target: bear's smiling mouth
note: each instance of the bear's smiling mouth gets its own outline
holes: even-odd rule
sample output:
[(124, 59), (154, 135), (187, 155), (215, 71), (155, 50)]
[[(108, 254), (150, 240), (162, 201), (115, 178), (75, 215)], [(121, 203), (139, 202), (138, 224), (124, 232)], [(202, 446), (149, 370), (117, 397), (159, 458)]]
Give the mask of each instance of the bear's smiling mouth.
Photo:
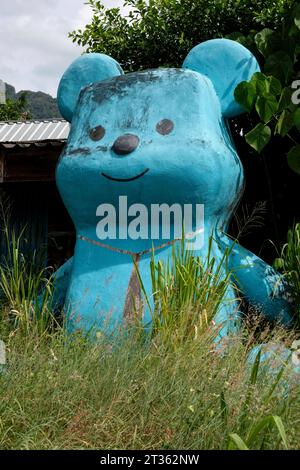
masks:
[(138, 179), (142, 177), (151, 170), (147, 169), (146, 170), (142, 172), (142, 173), (131, 178), (126, 179), (122, 178), (115, 178), (108, 175), (104, 173), (101, 173), (106, 179), (117, 182), (130, 182)]

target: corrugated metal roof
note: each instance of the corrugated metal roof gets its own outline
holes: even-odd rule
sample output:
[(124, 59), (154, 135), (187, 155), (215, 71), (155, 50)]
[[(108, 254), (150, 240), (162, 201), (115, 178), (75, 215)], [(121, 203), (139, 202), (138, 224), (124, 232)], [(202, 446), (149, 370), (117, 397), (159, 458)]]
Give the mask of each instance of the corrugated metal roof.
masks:
[(53, 120), (34, 121), (12, 122), (0, 122), (0, 143), (5, 144), (24, 144), (60, 141), (66, 141), (68, 137), (70, 129), (70, 124), (62, 119), (55, 119)]

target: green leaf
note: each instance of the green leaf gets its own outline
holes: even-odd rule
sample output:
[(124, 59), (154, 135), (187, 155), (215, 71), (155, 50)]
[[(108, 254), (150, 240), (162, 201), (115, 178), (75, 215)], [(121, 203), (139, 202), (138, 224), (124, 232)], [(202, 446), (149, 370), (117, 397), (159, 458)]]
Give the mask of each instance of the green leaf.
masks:
[(271, 54), (279, 50), (282, 42), (282, 39), (279, 33), (269, 28), (266, 28), (256, 34), (254, 38), (255, 43), (257, 47), (260, 52), (265, 58)]
[(221, 394), (220, 399), (221, 415), (223, 419), (225, 425), (227, 425), (228, 415), (227, 403), (226, 402), (224, 391), (222, 390)]
[(271, 415), (273, 416), (268, 416), (259, 421), (256, 425), (252, 426), (248, 436), (247, 441), (248, 446), (250, 446), (252, 442), (256, 439), (258, 435), (262, 430), (271, 425), (275, 425), (278, 431), (285, 449), (289, 448), (288, 447), (287, 439), (285, 429), (282, 421), (280, 417), (279, 416), (275, 416)]
[[(265, 401), (267, 405), (270, 400), (274, 392), (279, 385), (285, 371), (285, 366), (288, 364), (286, 363), (280, 370), (271, 386), (266, 396)], [(275, 269), (279, 270), (283, 269), (285, 265), (284, 260), (280, 258), (276, 258), (274, 262), (274, 265)]]
[(291, 102), (292, 93), (293, 93), (291, 88), (290, 87), (286, 87), (282, 89), (281, 95), (279, 101), (278, 112), (280, 112), (287, 108), (291, 105), (292, 101)]
[(246, 39), (244, 35), (240, 32), (236, 31), (237, 32), (233, 32), (227, 35), (226, 36), (227, 39), (229, 39), (239, 42), (240, 40), (244, 40)]
[(272, 132), (269, 126), (264, 125), (260, 122), (255, 128), (245, 135), (245, 138), (248, 144), (252, 147), (259, 153), (260, 153), (270, 140)]
[(259, 421), (259, 422), (251, 427), (247, 440), (248, 445), (249, 445), (257, 438), (259, 433), (265, 428), (270, 426), (270, 424), (273, 424), (273, 417), (271, 416), (267, 416)]
[(294, 115), (294, 123), (297, 129), (300, 131), (300, 108), (297, 108), (296, 112), (295, 110), (293, 117)]
[(298, 11), (294, 19), (294, 22), (298, 29), (300, 29), (300, 14)]
[[(237, 434), (235, 433), (231, 433), (233, 434), (229, 434), (229, 439), (230, 439), (228, 447), (228, 450), (232, 450), (236, 448), (239, 450), (249, 450), (249, 449), (246, 444), (241, 437)], [(233, 444), (235, 445), (232, 445)]]
[(269, 87), (269, 93), (276, 96), (280, 95), (282, 90), (282, 86), (280, 81), (276, 78), (272, 76), (270, 77), (268, 77)]
[(264, 74), (260, 72), (256, 72), (252, 77), (250, 83), (252, 83), (255, 87), (256, 91), (258, 95), (266, 95), (270, 94), (276, 96), (281, 94), (282, 88), (280, 81), (276, 78), (272, 76), (267, 76)]
[(287, 84), (293, 72), (293, 63), (288, 53), (284, 51), (279, 51), (273, 54), (272, 54), (266, 58), (265, 66), (264, 70), (267, 75), (272, 75), (281, 81), (281, 83), (285, 83)]
[(256, 91), (254, 85), (248, 82), (244, 81), (239, 84), (236, 88), (234, 92), (234, 96), (236, 100), (246, 111), (250, 112), (252, 109), (255, 103), (256, 97)]
[[(276, 270), (280, 270), (284, 268), (284, 262), (282, 258), (276, 258), (274, 261), (274, 267)], [(272, 388), (270, 392), (270, 396), (273, 392), (273, 386), (272, 384)], [(281, 376), (283, 372), (281, 372), (285, 370), (282, 368), (280, 372)]]
[(299, 144), (295, 146), (289, 151), (289, 152), (287, 156), (288, 164), (293, 171), (294, 171), (300, 175), (300, 146)]
[(270, 52), (270, 43), (272, 43), (272, 37), (275, 34), (273, 30), (266, 28), (261, 31), (255, 35), (255, 42), (258, 49), (265, 58), (272, 50)]
[(227, 35), (226, 34), (226, 38), (233, 40), (241, 44), (251, 50), (253, 45), (253, 40), (251, 36), (252, 35), (245, 36), (240, 32), (234, 32)]
[(269, 84), (268, 77), (262, 73), (260, 72), (256, 72), (252, 77), (250, 82), (254, 85), (256, 92), (259, 95), (264, 95), (269, 93)]
[(257, 98), (256, 105), (256, 110), (259, 116), (263, 122), (268, 123), (276, 113), (278, 109), (278, 103), (276, 99), (273, 95), (269, 94), (271, 95), (260, 96)]
[(260, 365), (261, 357), (261, 351), (260, 349), (256, 356), (251, 372), (251, 374), (250, 381), (251, 385), (255, 385), (257, 380), (258, 373)]
[(281, 114), (277, 124), (276, 126), (275, 133), (280, 135), (282, 137), (286, 136), (291, 129), (294, 125), (294, 114), (287, 110), (284, 110)]
[(278, 416), (272, 416), (274, 422), (277, 428), (280, 435), (285, 449), (288, 449), (288, 445), (287, 438), (284, 425), (281, 418)]

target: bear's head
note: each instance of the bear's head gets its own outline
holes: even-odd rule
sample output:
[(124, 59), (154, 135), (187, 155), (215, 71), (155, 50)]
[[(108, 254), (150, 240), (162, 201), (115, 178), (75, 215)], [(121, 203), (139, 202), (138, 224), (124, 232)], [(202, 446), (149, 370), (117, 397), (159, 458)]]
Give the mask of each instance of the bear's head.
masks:
[(75, 61), (67, 70), (61, 80), (58, 92), (58, 102), (61, 113), (71, 124), (70, 136), (57, 168), (57, 182), (64, 201), (77, 227), (96, 223), (96, 208), (103, 203), (118, 204), (119, 196), (128, 196), (128, 204), (142, 203), (147, 206), (151, 204), (204, 204), (206, 218), (224, 226), (240, 197), (243, 187), (243, 170), (229, 133), (227, 119), (244, 112), (234, 98), (234, 90), (241, 81), (250, 79), (259, 67), (253, 55), (243, 46), (230, 40), (218, 39), (201, 43), (189, 53), (181, 69), (161, 69), (125, 74), (115, 60), (103, 54), (85, 54)]

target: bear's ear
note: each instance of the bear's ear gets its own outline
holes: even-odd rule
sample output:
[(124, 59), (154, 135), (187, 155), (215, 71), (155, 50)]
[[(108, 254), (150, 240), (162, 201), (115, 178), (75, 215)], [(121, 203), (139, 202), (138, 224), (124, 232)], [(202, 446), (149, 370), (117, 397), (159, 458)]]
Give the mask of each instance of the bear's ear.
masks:
[(227, 39), (214, 39), (202, 43), (192, 49), (184, 61), (183, 68), (198, 72), (204, 75), (210, 79), (220, 100), (223, 115), (227, 118), (236, 116), (246, 111), (236, 102), (234, 96), (234, 91), (237, 85), (243, 81), (247, 81), (251, 79), (252, 75), (260, 70), (257, 60), (249, 50), (237, 42)]
[(124, 73), (119, 64), (112, 58), (104, 54), (96, 53), (89, 53), (83, 55), (77, 59), (71, 64), (62, 77), (58, 88), (57, 99), (60, 112), (67, 121), (71, 122), (76, 105), (81, 89), (93, 83), (101, 81), (121, 75)]

